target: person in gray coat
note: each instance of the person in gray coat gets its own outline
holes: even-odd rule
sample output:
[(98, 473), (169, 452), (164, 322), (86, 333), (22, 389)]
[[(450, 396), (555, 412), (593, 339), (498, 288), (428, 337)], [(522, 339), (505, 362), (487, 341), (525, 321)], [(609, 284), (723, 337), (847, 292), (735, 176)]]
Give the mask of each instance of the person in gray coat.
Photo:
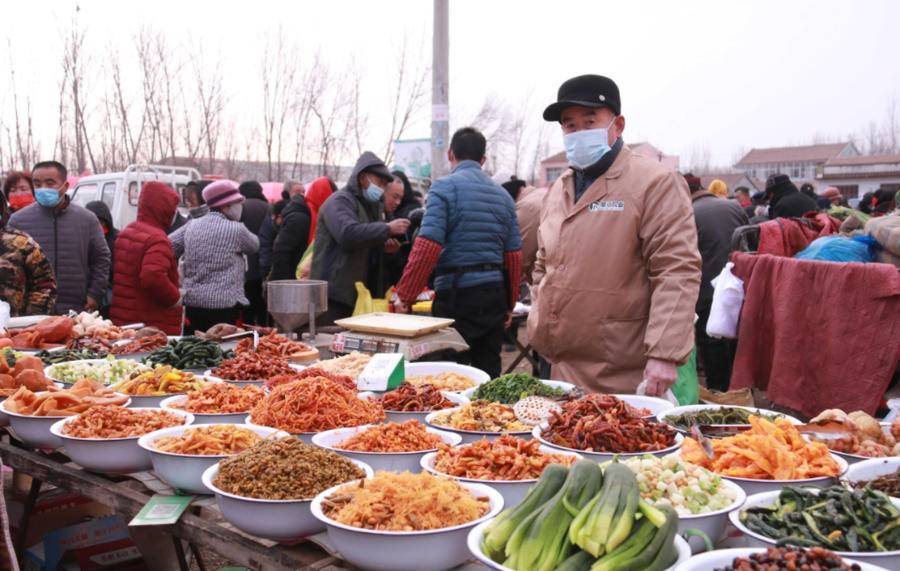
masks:
[(698, 246), (702, 260), (701, 281), (696, 309), (698, 318), (695, 327), (697, 349), (705, 371), (707, 388), (724, 392), (728, 390), (732, 366), (736, 349), (736, 341), (728, 339), (717, 339), (709, 337), (706, 332), (706, 325), (709, 317), (714, 289), (710, 281), (719, 275), (727, 262), (731, 251), (731, 240), (734, 230), (749, 223), (745, 212), (736, 201), (720, 198), (702, 189), (699, 177), (688, 174), (685, 178), (691, 192), (691, 197), (698, 237)]
[(53, 266), (58, 288), (56, 313), (64, 313), (68, 311), (94, 311), (98, 309), (108, 285), (111, 260), (111, 254), (96, 216), (84, 208), (73, 203), (67, 195), (67, 168), (56, 160), (36, 163), (32, 170), (36, 203), (16, 212), (9, 221), (9, 227), (25, 232), (37, 241)]
[(383, 201), (384, 190), (393, 177), (383, 161), (372, 152), (366, 151), (359, 158), (344, 188), (332, 194), (321, 207), (316, 228), (311, 279), (328, 281), (329, 309), (320, 318), (321, 324), (332, 324), (335, 320), (352, 315), (357, 296), (355, 282), (367, 284), (372, 261), (383, 248), (390, 236), (403, 236), (409, 225), (409, 219), (397, 219), (387, 222), (382, 221), (384, 208)]

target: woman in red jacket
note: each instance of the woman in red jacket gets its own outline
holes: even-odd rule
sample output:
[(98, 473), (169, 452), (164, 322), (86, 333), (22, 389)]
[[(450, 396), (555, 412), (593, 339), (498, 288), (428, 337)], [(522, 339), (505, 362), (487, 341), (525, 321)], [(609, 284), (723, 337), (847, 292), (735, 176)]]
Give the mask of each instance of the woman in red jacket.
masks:
[(121, 325), (139, 322), (158, 328), (170, 335), (180, 335), (183, 321), (177, 264), (171, 243), (166, 233), (174, 218), (179, 200), (175, 191), (163, 183), (152, 181), (144, 184), (139, 199), (137, 219), (120, 232), (115, 244), (115, 264), (113, 282), (113, 293), (110, 316), (114, 323)]

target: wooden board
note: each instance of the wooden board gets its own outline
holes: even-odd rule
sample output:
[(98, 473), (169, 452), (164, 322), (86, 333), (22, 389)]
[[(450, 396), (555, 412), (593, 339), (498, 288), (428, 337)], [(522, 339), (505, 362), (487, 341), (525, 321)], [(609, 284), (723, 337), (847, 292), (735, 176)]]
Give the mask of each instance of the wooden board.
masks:
[(438, 331), (454, 324), (454, 319), (438, 318), (427, 316), (387, 313), (372, 313), (354, 317), (337, 320), (335, 324), (349, 330), (358, 332), (406, 337), (410, 338)]

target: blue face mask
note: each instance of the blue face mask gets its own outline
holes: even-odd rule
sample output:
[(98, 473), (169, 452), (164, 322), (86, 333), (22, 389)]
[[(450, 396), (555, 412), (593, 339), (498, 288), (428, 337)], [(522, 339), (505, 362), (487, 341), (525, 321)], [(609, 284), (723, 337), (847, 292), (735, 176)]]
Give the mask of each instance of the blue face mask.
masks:
[(608, 141), (609, 136), (608, 131), (615, 120), (615, 118), (604, 128), (582, 130), (564, 135), (564, 141), (567, 159), (570, 165), (583, 169), (599, 161), (611, 148)]
[(372, 203), (379, 202), (383, 196), (384, 190), (370, 182), (364, 191), (364, 195), (367, 200)]
[(35, 190), (35, 200), (42, 206), (48, 208), (54, 208), (60, 203), (60, 194), (56, 189), (46, 188), (39, 188)]

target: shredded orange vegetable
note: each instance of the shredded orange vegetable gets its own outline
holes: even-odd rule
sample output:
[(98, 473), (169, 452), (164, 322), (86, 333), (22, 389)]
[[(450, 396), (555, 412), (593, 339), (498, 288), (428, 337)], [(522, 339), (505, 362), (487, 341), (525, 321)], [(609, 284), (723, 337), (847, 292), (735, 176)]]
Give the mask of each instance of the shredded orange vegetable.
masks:
[(334, 492), (322, 505), (325, 515), (340, 523), (359, 528), (387, 531), (420, 531), (446, 528), (471, 522), (485, 515), (490, 509), (488, 498), (475, 496), (467, 489), (454, 480), (434, 476), (426, 472), (415, 474), (407, 472), (399, 473), (377, 472), (374, 478), (345, 485)]
[(481, 440), (456, 448), (445, 445), (441, 446), (435, 458), (434, 467), (436, 471), (456, 477), (483, 480), (519, 480), (538, 479), (548, 465), (555, 463), (570, 465), (577, 459), (576, 456), (541, 452), (539, 440), (526, 440), (509, 435), (504, 435), (494, 441)]
[(337, 428), (358, 426), (383, 420), (385, 416), (380, 404), (374, 401), (360, 399), (355, 391), (350, 390), (340, 384), (323, 377), (316, 377), (276, 386), (269, 395), (252, 409), (250, 420), (255, 424), (277, 428), (291, 433), (316, 432)]
[(176, 436), (166, 436), (155, 439), (152, 443), (152, 447), (163, 452), (186, 455), (229, 455), (238, 453), (251, 447), (262, 439), (258, 434), (251, 430), (237, 425), (210, 425), (186, 429), (183, 434)]
[(172, 408), (178, 408), (193, 413), (210, 414), (246, 413), (260, 400), (265, 397), (265, 392), (260, 387), (249, 385), (241, 387), (227, 383), (207, 383), (201, 389), (190, 392), (183, 404), (174, 404)]
[(95, 438), (99, 439), (137, 437), (150, 432), (164, 428), (185, 424), (186, 419), (180, 415), (160, 410), (137, 410), (114, 406), (98, 406), (90, 409), (67, 423), (63, 430), (64, 434), (78, 438)]
[(341, 442), (333, 447), (342, 450), (365, 452), (415, 452), (435, 449), (444, 442), (438, 435), (427, 432), (425, 426), (416, 420), (409, 420), (402, 423), (391, 422), (386, 424), (373, 426)]
[(791, 422), (781, 417), (773, 422), (752, 415), (749, 419), (752, 428), (734, 436), (712, 440), (714, 459), (708, 459), (697, 441), (692, 438), (685, 438), (680, 456), (685, 460), (725, 476), (767, 480), (795, 480), (840, 475), (840, 467), (831, 455), (826, 445), (818, 442), (807, 442)]

